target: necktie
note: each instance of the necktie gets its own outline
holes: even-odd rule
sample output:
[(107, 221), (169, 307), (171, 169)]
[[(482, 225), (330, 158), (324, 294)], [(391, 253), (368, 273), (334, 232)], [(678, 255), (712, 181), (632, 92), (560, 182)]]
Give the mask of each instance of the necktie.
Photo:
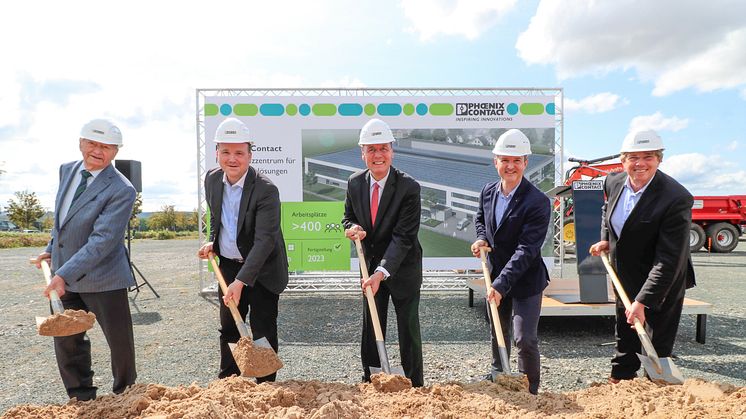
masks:
[(82, 178), (76, 190), (75, 191), (71, 205), (79, 198), (86, 189), (87, 185), (87, 179), (93, 175), (90, 172), (86, 170), (82, 170), (81, 173)]
[(371, 200), (371, 221), (373, 226), (375, 225), (376, 217), (378, 209), (379, 199), (379, 184), (376, 182), (374, 182), (373, 190)]

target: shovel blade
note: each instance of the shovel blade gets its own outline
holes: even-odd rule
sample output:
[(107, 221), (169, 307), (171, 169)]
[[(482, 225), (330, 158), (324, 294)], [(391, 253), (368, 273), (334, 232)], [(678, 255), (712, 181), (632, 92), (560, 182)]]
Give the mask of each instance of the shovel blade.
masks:
[(659, 358), (661, 370), (660, 374), (654, 362), (647, 356), (641, 354), (637, 354), (648, 376), (653, 380), (662, 380), (671, 384), (679, 385), (684, 383), (684, 379), (683, 375), (675, 364), (672, 359), (668, 357), (664, 358)]
[[(398, 375), (405, 376), (404, 369), (400, 366), (392, 366), (394, 367), (390, 367), (390, 374), (394, 375)], [(382, 368), (369, 366), (370, 373), (371, 375), (383, 372)]]
[[(254, 346), (268, 348), (274, 350), (271, 345), (266, 338), (260, 338), (260, 339), (253, 341)], [(233, 352), (237, 346), (237, 343), (231, 343), (229, 342), (228, 344), (231, 351)]]

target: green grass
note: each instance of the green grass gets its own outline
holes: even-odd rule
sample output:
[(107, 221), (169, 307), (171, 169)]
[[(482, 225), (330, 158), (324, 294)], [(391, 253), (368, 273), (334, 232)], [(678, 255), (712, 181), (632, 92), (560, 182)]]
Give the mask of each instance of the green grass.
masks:
[(442, 235), (426, 229), (419, 229), (419, 239), (422, 246), (425, 257), (473, 257), (470, 251), (471, 242), (469, 242), (459, 239)]
[(8, 232), (0, 232), (0, 248), (10, 248), (33, 247), (39, 247), (46, 246), (50, 239), (50, 233), (30, 233)]
[(443, 223), (442, 222), (431, 218), (430, 218), (420, 223), (431, 227), (435, 227)]

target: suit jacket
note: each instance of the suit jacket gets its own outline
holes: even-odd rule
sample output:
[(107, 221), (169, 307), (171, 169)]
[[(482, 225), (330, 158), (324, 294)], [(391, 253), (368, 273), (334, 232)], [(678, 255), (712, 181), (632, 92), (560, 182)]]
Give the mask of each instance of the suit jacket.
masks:
[(135, 285), (124, 243), (124, 237), (136, 197), (136, 191), (129, 181), (111, 164), (102, 171), (71, 206), (64, 220), (59, 219), (60, 208), (71, 183), (77, 172), (81, 169), (82, 161), (63, 164), (60, 168), (60, 183), (55, 202), (55, 221), (50, 241), (46, 249), (52, 256), (52, 272), (64, 278), (66, 290), (80, 293), (101, 292), (127, 288)]
[[(288, 281), (288, 263), (284, 240), (280, 225), (281, 215), (281, 206), (278, 189), (268, 177), (256, 171), (253, 167), (249, 167), (244, 184), (239, 209), (236, 245), (244, 260), (243, 265), (235, 278), (252, 287), (257, 281), (270, 291), (278, 295), (286, 288)], [(224, 173), (222, 169), (216, 168), (207, 173), (205, 180), (206, 201), (210, 209), (211, 240), (216, 254), (220, 254), (218, 238), (221, 230), (222, 201), (224, 188), (223, 177)]]
[(658, 170), (625, 222), (619, 238), (614, 231), (610, 221), (613, 210), (617, 205), (627, 178), (627, 173), (610, 174), (605, 181), (604, 188), (607, 199), (602, 211), (601, 240), (609, 240), (610, 258), (628, 295), (652, 310), (658, 307), (668, 299), (673, 301), (684, 296), (685, 289), (694, 285), (694, 273), (691, 262), (689, 244), (689, 233), (691, 222), (692, 195), (673, 178)]
[(494, 213), (499, 191), (500, 181), (486, 184), (480, 195), (480, 203), (475, 222), (477, 239), (487, 240), (492, 250), (488, 255), (491, 268), (492, 286), (504, 297), (516, 297), (521, 298), (531, 296), (543, 291), (548, 284), (549, 276), (541, 255), (541, 251), (549, 226), (551, 210), (549, 199), (524, 177), (516, 190), (504, 214), (499, 229), (496, 224)]
[(398, 170), (392, 166), (379, 203), (375, 228), (370, 218), (370, 174), (368, 170), (359, 171), (349, 176), (345, 204), (345, 213), (342, 221), (346, 229), (358, 224), (368, 233), (362, 243), (367, 261), (370, 274), (379, 266), (387, 270), (390, 275), (385, 281), (393, 296), (399, 298), (408, 296), (418, 291), (422, 282), (422, 250), (418, 238), (421, 206), (420, 197), (420, 185), (407, 174)]

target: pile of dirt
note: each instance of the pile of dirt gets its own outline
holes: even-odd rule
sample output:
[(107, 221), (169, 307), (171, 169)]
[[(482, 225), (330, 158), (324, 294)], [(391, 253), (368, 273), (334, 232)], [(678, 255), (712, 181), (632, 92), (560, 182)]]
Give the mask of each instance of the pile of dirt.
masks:
[(96, 318), (95, 314), (82, 310), (65, 309), (62, 313), (52, 315), (46, 318), (38, 327), (39, 334), (43, 336), (69, 336), (83, 332), (92, 328)]
[[(202, 418), (206, 417), (283, 418), (447, 418), (524, 417), (541, 416), (571, 418), (582, 417), (743, 417), (746, 413), (746, 387), (737, 387), (692, 379), (677, 387), (640, 379), (616, 384), (599, 384), (580, 391), (558, 394), (545, 392), (536, 397), (516, 388), (515, 383), (506, 385), (485, 382), (468, 384), (454, 383), (435, 384), (429, 387), (413, 388), (390, 375), (375, 378), (383, 387), (370, 384), (349, 385), (314, 381), (293, 381), (257, 384), (250, 380), (234, 377), (211, 382), (205, 389), (195, 385), (172, 388), (156, 384), (136, 384), (120, 395), (103, 396), (94, 401), (43, 406), (21, 405), (10, 409), (3, 418), (74, 418), (85, 417), (108, 418)], [(401, 389), (394, 392), (390, 382)]]
[(274, 373), (283, 367), (282, 362), (272, 348), (268, 348), (254, 345), (254, 342), (249, 337), (242, 337), (238, 341), (233, 353), (237, 365), (243, 376), (254, 377), (264, 377)]

